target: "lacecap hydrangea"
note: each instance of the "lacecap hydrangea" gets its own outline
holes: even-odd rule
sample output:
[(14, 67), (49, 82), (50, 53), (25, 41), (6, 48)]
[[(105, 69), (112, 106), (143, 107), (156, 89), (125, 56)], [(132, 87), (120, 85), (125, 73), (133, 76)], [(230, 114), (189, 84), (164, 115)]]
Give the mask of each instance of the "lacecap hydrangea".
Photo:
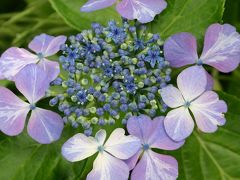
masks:
[(91, 135), (92, 131), (92, 125), (96, 124), (100, 125), (113, 124), (118, 120), (125, 124), (130, 116), (134, 115), (145, 114), (154, 117), (158, 111), (165, 112), (167, 107), (160, 98), (160, 89), (166, 86), (170, 79), (171, 70), (168, 63), (164, 58), (162, 48), (163, 43), (159, 35), (148, 33), (146, 26), (137, 23), (131, 24), (124, 19), (121, 26), (114, 21), (110, 21), (106, 27), (96, 23), (92, 23), (92, 29), (83, 31), (75, 36), (69, 36), (69, 43), (61, 45), (62, 54), (59, 59), (63, 71), (57, 79), (52, 82), (52, 86), (59, 86), (58, 89), (59, 94), (55, 94), (54, 98), (50, 100), (50, 105), (53, 106), (57, 105), (59, 110), (64, 113), (64, 122), (71, 123), (74, 128), (80, 125), (85, 129), (85, 135)]

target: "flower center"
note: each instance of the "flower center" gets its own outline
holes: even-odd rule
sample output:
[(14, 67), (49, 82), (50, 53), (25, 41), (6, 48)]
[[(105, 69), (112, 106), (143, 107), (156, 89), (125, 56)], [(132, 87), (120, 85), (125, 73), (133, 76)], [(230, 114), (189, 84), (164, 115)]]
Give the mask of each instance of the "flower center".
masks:
[(184, 105), (184, 107), (189, 108), (191, 104), (189, 101), (186, 101)]
[(104, 146), (100, 145), (102, 146), (98, 146), (98, 150), (101, 154), (104, 150)]
[(39, 59), (40, 60), (44, 58), (44, 55), (40, 52), (41, 53), (37, 53), (37, 55)]
[(36, 105), (34, 104), (30, 104), (29, 106), (30, 110), (35, 110), (36, 109)]
[(145, 151), (151, 148), (150, 147), (148, 144), (144, 144), (143, 147), (144, 152)]
[(204, 65), (203, 64), (203, 61), (200, 59), (198, 59), (196, 64), (200, 66)]

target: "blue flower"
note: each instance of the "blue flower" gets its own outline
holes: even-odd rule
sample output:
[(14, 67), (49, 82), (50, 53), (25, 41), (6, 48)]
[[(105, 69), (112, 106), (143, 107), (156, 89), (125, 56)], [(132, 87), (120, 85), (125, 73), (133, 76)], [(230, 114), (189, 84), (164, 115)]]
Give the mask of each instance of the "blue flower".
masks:
[(87, 101), (87, 95), (86, 91), (82, 90), (80, 90), (76, 95), (80, 103), (83, 104)]
[(148, 55), (146, 56), (145, 61), (149, 62), (152, 68), (154, 68), (157, 62), (158, 62), (159, 64), (162, 59), (162, 57), (160, 57), (160, 52), (161, 51), (157, 50), (153, 49), (155, 50), (150, 50), (148, 51)]
[(137, 50), (143, 50), (145, 46), (144, 45), (144, 41), (140, 39), (136, 39), (134, 42), (134, 49)]

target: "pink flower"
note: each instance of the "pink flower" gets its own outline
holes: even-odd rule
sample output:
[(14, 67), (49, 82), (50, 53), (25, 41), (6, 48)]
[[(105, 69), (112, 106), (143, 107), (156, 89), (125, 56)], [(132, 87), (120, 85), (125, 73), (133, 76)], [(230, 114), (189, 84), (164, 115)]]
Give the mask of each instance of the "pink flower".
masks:
[(166, 87), (161, 90), (161, 95), (164, 102), (170, 107), (175, 108), (168, 113), (164, 121), (164, 125), (167, 133), (172, 139), (176, 141), (180, 141), (184, 139), (189, 136), (192, 132), (194, 128), (194, 122), (190, 112), (191, 111), (197, 124), (198, 128), (202, 131), (207, 133), (211, 133), (216, 131), (218, 126), (221, 126), (225, 124), (225, 118), (223, 113), (227, 113), (227, 106), (225, 102), (221, 100), (219, 100), (218, 96), (215, 92), (206, 90), (207, 84), (207, 77), (205, 71), (202, 67), (197, 66), (193, 66), (181, 72), (177, 78), (178, 89), (170, 85)]
[(209, 26), (206, 32), (203, 51), (199, 59), (197, 52), (197, 45), (195, 37), (189, 33), (182, 33), (176, 34), (167, 39), (164, 45), (164, 54), (167, 61), (169, 61), (172, 67), (181, 67), (186, 65), (195, 64), (201, 65), (206, 64), (211, 66), (219, 70), (219, 71), (227, 73), (232, 71), (238, 67), (240, 60), (240, 35), (236, 32), (236, 28), (228, 24), (221, 25), (219, 24), (214, 24)]
[[(156, 148), (166, 150), (173, 150), (177, 149), (183, 145), (185, 141), (179, 142), (175, 142), (168, 137), (165, 131), (163, 124), (164, 117), (158, 117), (153, 120), (151, 120), (148, 116), (142, 115), (138, 116), (134, 116), (129, 119), (127, 123), (127, 128), (129, 133), (137, 137), (141, 140), (142, 148), (139, 148), (138, 152), (131, 158), (126, 161), (130, 169), (133, 169), (131, 177), (132, 180), (164, 179), (171, 180), (175, 180), (178, 176), (178, 165), (177, 161), (173, 157), (166, 155), (162, 155), (155, 152), (150, 148)], [(137, 162), (140, 156), (141, 158), (137, 164)]]
[(63, 120), (59, 115), (54, 112), (40, 108), (36, 107), (36, 103), (42, 98), (44, 97), (45, 93), (49, 86), (49, 81), (45, 72), (40, 66), (34, 64), (30, 64), (25, 66), (14, 78), (17, 89), (25, 96), (29, 103), (27, 103), (22, 100), (5, 87), (0, 87), (0, 130), (4, 133), (10, 136), (14, 136), (19, 134), (23, 131), (28, 112), (31, 111), (31, 115), (28, 124), (27, 129), (28, 133), (32, 138), (38, 142), (43, 144), (47, 144), (57, 140), (60, 136), (63, 128)]
[(101, 179), (108, 180), (127, 180), (129, 175), (129, 169), (126, 163), (121, 160), (127, 159), (134, 155), (140, 147), (140, 142), (138, 138), (130, 135), (128, 136), (124, 135), (125, 133), (124, 129), (119, 128), (114, 130), (106, 142), (105, 143), (106, 135), (106, 130), (100, 130), (96, 133), (95, 137), (88, 137), (80, 133), (75, 135), (71, 138), (63, 145), (62, 149), (62, 153), (64, 157), (68, 160), (72, 162), (80, 161), (89, 157), (93, 155), (98, 152), (97, 158), (94, 160), (93, 167), (92, 171), (87, 175), (87, 180), (97, 180)]
[[(152, 21), (156, 15), (160, 13), (166, 8), (167, 4), (164, 0), (122, 0), (122, 1), (118, 3), (116, 8), (119, 13), (122, 16), (130, 20), (136, 19), (142, 23), (146, 23)], [(88, 12), (94, 11), (97, 10), (111, 6), (117, 1), (115, 0), (89, 0), (81, 9), (81, 11)]]
[(66, 36), (61, 36), (55, 37), (44, 34), (40, 34), (42, 35), (37, 36), (31, 41), (29, 45), (29, 49), (30, 49), (36, 53), (37, 54), (34, 54), (22, 48), (12, 47), (6, 50), (2, 55), (0, 59), (0, 79), (5, 79), (12, 80), (17, 73), (28, 64), (37, 64), (43, 68), (45, 70), (50, 81), (54, 80), (58, 75), (60, 71), (59, 64), (56, 62), (50, 61), (45, 57), (51, 56), (55, 54), (59, 51), (60, 47), (60, 45), (64, 44), (66, 40)]

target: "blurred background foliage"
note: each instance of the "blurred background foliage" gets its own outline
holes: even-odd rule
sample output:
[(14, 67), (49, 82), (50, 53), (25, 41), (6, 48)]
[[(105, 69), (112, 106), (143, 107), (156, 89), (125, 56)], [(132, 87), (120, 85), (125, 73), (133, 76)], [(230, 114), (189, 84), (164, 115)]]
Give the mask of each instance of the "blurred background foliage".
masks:
[[(240, 32), (240, 0), (226, 0), (224, 16), (223, 17), (223, 21), (227, 23), (229, 23), (233, 25), (237, 28), (238, 32)], [(237, 69), (237, 70), (233, 72), (230, 76), (221, 75), (219, 78), (221, 81), (223, 85), (224, 90), (230, 94), (237, 95), (235, 96), (240, 97), (240, 88), (239, 90), (240, 84), (240, 68)]]
[[(240, 152), (239, 141), (240, 137), (239, 132), (240, 123), (239, 119), (240, 115), (239, 110), (240, 100), (235, 97), (240, 97), (240, 72), (239, 68), (231, 74), (219, 74), (217, 71), (212, 73), (218, 81), (217, 89), (227, 92), (232, 95), (220, 93), (221, 97), (228, 102), (230, 111), (227, 116), (229, 123), (216, 134), (212, 135), (204, 135), (196, 131), (183, 149), (173, 153), (178, 160), (180, 168), (180, 175), (179, 179), (202, 179), (206, 176), (210, 179), (232, 179), (225, 175), (229, 174), (239, 177), (239, 166), (236, 172), (232, 165), (239, 163)], [(63, 138), (57, 143), (50, 145), (39, 145), (34, 142), (24, 133), (20, 136), (12, 138), (4, 135), (0, 133), (0, 180), (17, 179), (74, 179), (82, 179), (91, 168), (93, 159), (80, 162), (73, 165), (62, 158), (60, 152), (61, 145), (66, 139), (75, 133), (72, 129), (65, 128)], [(68, 2), (74, 7), (74, 11), (67, 15), (72, 16), (73, 21), (70, 27), (61, 14), (60, 15), (51, 7), (56, 0), (0, 0), (0, 55), (8, 48), (12, 46), (27, 47), (28, 42), (35, 36), (41, 33), (56, 35), (62, 34), (67, 35), (78, 33), (73, 27), (82, 23), (79, 27), (84, 25), (88, 18), (84, 14), (80, 15), (79, 11), (80, 5), (75, 7), (73, 1), (79, 4), (83, 4), (87, 0), (57, 0), (60, 2)], [(223, 23), (229, 23), (237, 27), (240, 33), (240, 0), (226, 0), (223, 19)], [(171, 8), (172, 4), (177, 3), (186, 2), (186, 0), (167, 0), (171, 11), (165, 12), (157, 18), (159, 23), (163, 22), (165, 17), (171, 18), (168, 12), (177, 12)], [(202, 175), (199, 171), (200, 165), (194, 162), (200, 159), (204, 159), (207, 163), (212, 161), (212, 158), (217, 160), (205, 166), (201, 165), (207, 168)], [(210, 2), (214, 7), (214, 2), (218, 2), (218, 0), (209, 0), (202, 3)], [(105, 11), (110, 13), (113, 17), (117, 16), (109, 9)], [(0, 85), (5, 85), (6, 81), (0, 81)], [(157, 22), (150, 26), (158, 27)], [(198, 0), (191, 0), (192, 4)], [(230, 154), (233, 149), (236, 153)], [(211, 175), (217, 178), (210, 178)], [(63, 12), (68, 10), (63, 8)], [(11, 88), (16, 89), (11, 84)], [(208, 170), (210, 174), (205, 174)], [(235, 159), (236, 162), (232, 163)], [(227, 169), (221, 169), (223, 167)]]
[(34, 36), (44, 32), (45, 33), (53, 35), (63, 34), (68, 35), (76, 32), (67, 25), (62, 19), (53, 9), (50, 4), (47, 0), (1, 0), (0, 5), (0, 54), (6, 49), (11, 46), (26, 46), (27, 44)]

